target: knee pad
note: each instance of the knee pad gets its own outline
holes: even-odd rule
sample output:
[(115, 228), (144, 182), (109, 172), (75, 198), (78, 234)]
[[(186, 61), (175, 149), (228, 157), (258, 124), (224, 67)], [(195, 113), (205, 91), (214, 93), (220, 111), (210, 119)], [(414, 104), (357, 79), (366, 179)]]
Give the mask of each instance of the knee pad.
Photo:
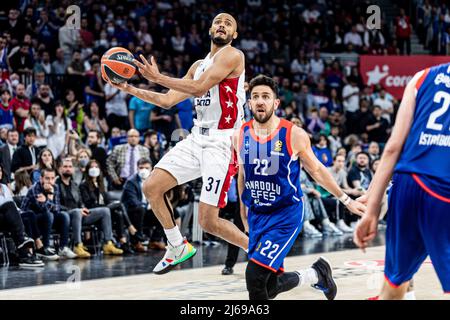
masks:
[(273, 272), (261, 266), (250, 260), (247, 265), (246, 272), (246, 282), (247, 288), (249, 295), (250, 300), (265, 300), (269, 299), (267, 288), (267, 284), (270, 277)]

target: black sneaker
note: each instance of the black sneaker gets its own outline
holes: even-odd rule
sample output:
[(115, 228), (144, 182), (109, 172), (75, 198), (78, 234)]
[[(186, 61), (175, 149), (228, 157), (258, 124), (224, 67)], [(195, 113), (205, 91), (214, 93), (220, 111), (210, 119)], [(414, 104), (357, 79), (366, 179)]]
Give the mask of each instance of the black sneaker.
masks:
[(33, 239), (28, 237), (24, 237), (22, 243), (20, 243), (17, 247), (18, 251), (19, 250), (23, 248), (34, 248), (34, 241)]
[(337, 287), (335, 282), (332, 276), (332, 270), (330, 264), (325, 258), (321, 257), (312, 265), (312, 269), (316, 270), (318, 277), (318, 282), (311, 286), (314, 288), (322, 291), (328, 300), (334, 300), (337, 293)]
[(59, 256), (51, 248), (47, 248), (41, 247), (40, 249), (36, 250), (36, 254), (38, 258), (40, 258), (44, 260), (55, 261), (59, 259)]
[(43, 261), (36, 258), (36, 256), (30, 253), (27, 254), (20, 257), (19, 258), (19, 267), (31, 268), (38, 267), (44, 267), (44, 265)]
[(232, 267), (228, 267), (226, 265), (222, 271), (222, 275), (230, 275), (234, 273), (234, 271)]
[(135, 254), (135, 252), (132, 248), (130, 244), (127, 242), (125, 243), (121, 243), (120, 248), (121, 249), (122, 249), (124, 254)]

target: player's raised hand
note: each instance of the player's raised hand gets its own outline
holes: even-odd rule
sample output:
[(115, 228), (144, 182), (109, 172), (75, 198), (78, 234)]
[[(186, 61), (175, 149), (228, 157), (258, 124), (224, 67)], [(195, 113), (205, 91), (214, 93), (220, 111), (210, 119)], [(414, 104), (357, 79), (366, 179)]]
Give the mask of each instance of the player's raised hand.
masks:
[(150, 81), (155, 82), (156, 82), (158, 77), (160, 74), (156, 61), (153, 55), (152, 58), (151, 56), (150, 63), (141, 53), (140, 58), (142, 62), (137, 61), (139, 60), (134, 59), (133, 62), (138, 68), (139, 71), (143, 77)]
[(377, 216), (370, 214), (365, 214), (360, 220), (357, 225), (354, 234), (354, 243), (365, 252), (365, 249), (369, 243), (369, 242), (373, 240), (377, 233), (378, 221)]
[(353, 200), (351, 200), (349, 204), (346, 206), (351, 213), (361, 216), (365, 214), (367, 208), (366, 207), (363, 203)]

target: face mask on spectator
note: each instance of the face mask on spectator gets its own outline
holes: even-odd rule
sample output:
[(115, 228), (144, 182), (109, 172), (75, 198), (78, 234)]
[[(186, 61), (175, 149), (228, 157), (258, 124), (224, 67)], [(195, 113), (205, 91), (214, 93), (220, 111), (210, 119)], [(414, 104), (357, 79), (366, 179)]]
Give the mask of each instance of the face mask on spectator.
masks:
[(89, 170), (89, 176), (92, 177), (98, 177), (100, 174), (100, 169), (95, 167), (91, 168)]
[(86, 167), (89, 161), (89, 159), (84, 158), (79, 160), (80, 166), (84, 168), (85, 167)]
[(140, 169), (138, 175), (139, 173), (139, 177), (143, 180), (145, 180), (150, 174), (150, 170), (149, 170), (145, 168), (144, 169)]
[(113, 27), (107, 27), (107, 31), (109, 34), (113, 34), (115, 30), (115, 28)]

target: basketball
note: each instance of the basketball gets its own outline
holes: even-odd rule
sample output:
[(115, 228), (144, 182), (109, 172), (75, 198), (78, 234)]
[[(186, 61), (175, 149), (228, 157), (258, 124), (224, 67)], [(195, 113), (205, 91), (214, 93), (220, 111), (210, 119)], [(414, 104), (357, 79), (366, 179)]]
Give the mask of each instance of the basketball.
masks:
[(131, 78), (135, 74), (136, 68), (133, 62), (134, 57), (129, 50), (121, 47), (113, 47), (104, 53), (101, 59), (101, 72), (102, 76), (105, 81), (110, 80), (114, 83), (120, 83), (125, 82)]

